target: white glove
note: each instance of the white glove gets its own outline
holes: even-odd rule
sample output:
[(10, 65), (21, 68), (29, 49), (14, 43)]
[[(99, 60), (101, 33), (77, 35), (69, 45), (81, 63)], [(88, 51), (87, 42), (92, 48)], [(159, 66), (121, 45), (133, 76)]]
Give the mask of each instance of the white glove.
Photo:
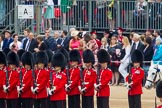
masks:
[(17, 86), (17, 90), (19, 94), (21, 94), (23, 90), (24, 87), (19, 88), (21, 87), (19, 86)]
[(82, 88), (81, 90), (81, 86), (78, 86), (79, 91), (81, 92)]
[(6, 94), (8, 91), (9, 86), (6, 87), (6, 85), (3, 85), (3, 90)]
[(132, 84), (127, 84), (126, 87), (129, 91), (130, 90), (132, 86)]
[(81, 89), (81, 94), (84, 94), (86, 91), (86, 86), (85, 88)]
[(99, 90), (100, 84), (94, 84), (95, 91), (96, 89), (98, 91)]
[(53, 95), (54, 94), (54, 90), (52, 89), (51, 88), (48, 92), (49, 95)]
[(67, 85), (66, 83), (65, 85), (65, 89), (66, 91), (70, 91), (70, 88), (71, 84)]
[(32, 85), (31, 90), (33, 94), (37, 94), (38, 87), (34, 88), (33, 87)]

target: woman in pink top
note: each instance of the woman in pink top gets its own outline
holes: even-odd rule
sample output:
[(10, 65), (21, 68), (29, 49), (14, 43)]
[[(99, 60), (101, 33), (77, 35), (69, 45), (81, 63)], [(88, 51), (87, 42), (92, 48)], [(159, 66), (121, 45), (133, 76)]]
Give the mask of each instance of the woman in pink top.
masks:
[(74, 32), (73, 30), (71, 34), (72, 38), (69, 43), (69, 49), (70, 51), (74, 49), (75, 49), (79, 50), (81, 57), (82, 55), (82, 53), (83, 51), (81, 47), (80, 48), (81, 44), (80, 46), (81, 43), (79, 38), (78, 37), (79, 31), (75, 30)]

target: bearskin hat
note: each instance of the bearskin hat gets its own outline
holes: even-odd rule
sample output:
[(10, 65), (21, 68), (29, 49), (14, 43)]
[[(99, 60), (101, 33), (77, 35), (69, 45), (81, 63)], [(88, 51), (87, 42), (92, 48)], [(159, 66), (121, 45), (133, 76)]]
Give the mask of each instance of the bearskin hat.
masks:
[(5, 53), (6, 57), (7, 55), (11, 50), (8, 48), (4, 48), (3, 51)]
[(69, 54), (70, 56), (70, 61), (77, 61), (80, 65), (81, 61), (81, 57), (80, 54), (78, 50), (71, 50)]
[(44, 64), (45, 66), (46, 67), (48, 63), (48, 58), (47, 54), (43, 51), (39, 51), (36, 55), (36, 62), (37, 64), (40, 63)]
[(48, 57), (48, 63), (51, 63), (53, 54), (54, 53), (50, 50), (46, 50), (46, 53)]
[(95, 62), (95, 60), (93, 52), (90, 50), (88, 49), (84, 51), (83, 54), (83, 59), (84, 63), (90, 63), (94, 64)]
[(4, 52), (0, 51), (0, 64), (5, 64), (6, 66), (6, 56)]
[(33, 56), (31, 52), (27, 52), (23, 53), (23, 54), (21, 58), (21, 62), (22, 60), (23, 65), (30, 65), (32, 68), (33, 64)]
[(156, 87), (156, 93), (157, 97), (162, 98), (162, 81), (158, 82), (158, 83)]
[(65, 67), (65, 56), (61, 53), (57, 53), (53, 55), (52, 60), (52, 65), (53, 67), (57, 66), (62, 68), (63, 70)]
[(97, 56), (99, 63), (106, 63), (104, 62), (110, 63), (110, 57), (107, 51), (103, 49), (102, 49), (97, 52)]
[(9, 64), (13, 64), (17, 66), (18, 68), (19, 64), (19, 58), (17, 54), (15, 52), (11, 51), (7, 54), (7, 63)]
[(33, 57), (33, 64), (37, 64), (37, 58), (36, 60), (37, 56), (37, 52), (34, 52), (32, 53)]
[(60, 48), (58, 51), (58, 53), (62, 53), (65, 57), (65, 65), (67, 65), (68, 64), (70, 60), (69, 59), (69, 55), (68, 51), (64, 48)]
[(22, 58), (23, 53), (25, 53), (25, 50), (23, 49), (21, 49), (17, 51), (17, 55), (18, 55), (20, 62), (21, 60), (21, 56)]
[(136, 50), (132, 53), (131, 57), (132, 63), (137, 62), (141, 63), (142, 66), (143, 61), (143, 57), (144, 59), (143, 54), (140, 50)]

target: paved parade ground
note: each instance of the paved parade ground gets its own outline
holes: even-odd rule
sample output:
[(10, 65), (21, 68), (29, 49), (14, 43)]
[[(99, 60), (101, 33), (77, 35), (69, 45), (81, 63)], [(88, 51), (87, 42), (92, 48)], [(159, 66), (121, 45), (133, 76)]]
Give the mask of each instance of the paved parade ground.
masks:
[[(110, 86), (111, 91), (110, 102), (110, 108), (128, 108), (128, 104), (127, 91), (126, 87), (122, 86)], [(144, 88), (143, 87), (142, 102), (142, 108), (155, 108), (155, 89), (153, 88), (149, 90), (148, 90)], [(157, 98), (156, 98), (158, 106), (159, 105), (160, 105), (159, 99)]]

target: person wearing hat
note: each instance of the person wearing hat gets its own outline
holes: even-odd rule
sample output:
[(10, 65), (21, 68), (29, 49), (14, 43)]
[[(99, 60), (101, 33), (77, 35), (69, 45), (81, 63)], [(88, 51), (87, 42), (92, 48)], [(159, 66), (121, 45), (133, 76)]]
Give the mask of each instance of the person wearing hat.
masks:
[(137, 50), (135, 50), (131, 56), (131, 58), (133, 66), (130, 71), (129, 73), (126, 77), (126, 82), (127, 86), (126, 86), (128, 90), (128, 98), (129, 108), (141, 108), (141, 102), (142, 86), (142, 82), (144, 78), (144, 71), (141, 67), (143, 63), (143, 55), (141, 51)]
[(21, 49), (17, 51), (17, 55), (18, 55), (20, 61), (19, 65), (21, 66), (19, 67), (23, 66), (21, 59), (23, 54), (25, 53), (25, 50), (23, 49)]
[[(158, 83), (156, 87), (156, 95), (160, 100), (161, 104), (162, 102), (162, 81), (158, 82)], [(160, 105), (156, 108), (162, 108), (162, 105)]]
[(0, 82), (0, 108), (5, 108), (5, 98), (6, 96), (4, 92), (3, 91), (3, 84), (6, 74), (5, 76), (5, 71), (7, 63), (6, 60), (6, 56), (4, 52), (0, 51), (0, 77), (1, 75)]
[(109, 30), (106, 30), (103, 35), (105, 35), (103, 36), (107, 39), (107, 43), (110, 44), (110, 37), (111, 39), (110, 35), (111, 37), (110, 33), (111, 34)]
[(81, 58), (80, 54), (78, 50), (71, 50), (69, 54), (70, 58), (70, 63), (69, 76), (69, 80), (67, 84), (65, 86), (66, 92), (67, 90), (68, 98), (68, 108), (80, 108), (80, 93), (78, 87), (78, 86), (80, 79), (80, 70), (79, 66), (81, 62)]
[(110, 61), (110, 57), (106, 50), (102, 49), (100, 50), (99, 50), (97, 54), (98, 62), (100, 66), (100, 68), (97, 73), (97, 80), (94, 85), (94, 87), (97, 92), (96, 97), (97, 95), (97, 108), (109, 108), (109, 99), (110, 93), (109, 82), (111, 81), (112, 77), (112, 71), (106, 67), (109, 65)]
[(19, 67), (19, 58), (17, 54), (15, 52), (11, 51), (10, 51), (7, 56), (7, 60), (8, 66), (5, 71), (7, 72), (5, 72), (6, 76), (5, 74), (6, 77), (4, 78), (3, 87), (3, 91), (5, 92), (6, 96), (6, 100), (7, 108), (17, 108), (18, 106), (18, 98), (17, 85), (19, 80), (19, 76), (17, 68)]
[(122, 43), (123, 35), (123, 30), (124, 32), (123, 28), (119, 27), (118, 27), (117, 31), (118, 35), (118, 42), (121, 43)]
[(88, 49), (84, 51), (83, 54), (83, 60), (85, 65), (85, 69), (84, 69), (83, 73), (79, 73), (81, 74), (80, 78), (81, 76), (80, 80), (81, 80), (79, 84), (79, 90), (82, 95), (82, 108), (94, 108), (94, 85), (96, 78), (96, 72), (93, 68), (93, 64), (95, 63), (95, 59), (92, 51)]
[(61, 53), (57, 53), (53, 56), (52, 61), (52, 65), (54, 68), (52, 75), (52, 80), (51, 78), (48, 84), (48, 92), (50, 96), (50, 108), (66, 108), (66, 96), (65, 85), (67, 81), (65, 80), (67, 80), (66, 75), (63, 71), (65, 67), (65, 58), (63, 54)]
[(94, 39), (96, 42), (98, 46), (99, 49), (101, 45), (101, 42), (98, 38), (97, 40), (97, 35), (96, 31), (92, 31), (90, 32), (91, 36), (91, 39)]
[(3, 44), (2, 49), (7, 48), (9, 48), (9, 46), (13, 41), (13, 39), (11, 37), (11, 32), (9, 30), (5, 30), (4, 32), (5, 38)]
[(31, 82), (33, 78), (32, 77), (33, 61), (33, 56), (31, 52), (24, 52), (22, 55), (21, 59), (20, 57), (22, 64), (22, 66), (25, 68), (21, 68), (21, 69), (19, 73), (19, 82), (17, 88), (17, 90), (21, 99), (20, 108), (32, 108), (32, 97), (33, 95), (31, 91)]
[(74, 49), (80, 50), (79, 49), (79, 47), (78, 47), (80, 44), (79, 38), (78, 37), (79, 31), (75, 30), (71, 32), (72, 39), (70, 40), (69, 45), (69, 49), (70, 51)]
[(37, 70), (36, 70), (32, 73), (33, 75), (33, 82), (31, 88), (32, 94), (33, 92), (34, 104), (34, 108), (46, 108), (47, 106), (47, 97), (48, 97), (47, 93), (48, 95), (47, 90), (47, 84), (49, 80), (49, 74), (47, 69), (46, 69), (48, 62), (48, 58), (47, 54), (43, 51), (39, 51), (36, 55), (36, 58)]
[[(47, 70), (49, 77), (52, 77), (50, 76), (53, 72), (53, 68), (52, 65), (51, 61), (52, 62), (53, 53), (52, 50), (45, 50), (46, 53), (48, 57), (48, 63), (47, 68), (48, 72)], [(47, 108), (50, 108), (50, 96), (48, 96), (47, 103)], [(50, 73), (51, 73), (51, 74), (50, 75)]]

